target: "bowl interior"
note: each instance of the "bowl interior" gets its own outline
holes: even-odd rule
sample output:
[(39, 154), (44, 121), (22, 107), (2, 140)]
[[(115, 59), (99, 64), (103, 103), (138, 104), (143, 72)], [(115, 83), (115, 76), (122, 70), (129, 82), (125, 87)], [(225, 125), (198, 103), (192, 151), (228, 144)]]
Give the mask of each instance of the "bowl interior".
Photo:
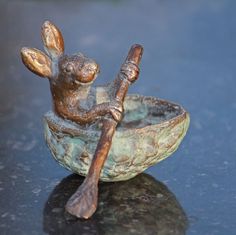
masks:
[[(165, 100), (158, 99), (153, 97), (149, 97), (137, 95), (128, 95), (125, 100), (124, 105), (124, 109), (125, 111), (123, 120), (118, 124), (117, 129), (118, 132), (122, 132), (126, 130), (141, 128), (152, 125), (156, 125), (165, 122), (183, 114), (185, 112), (183, 108), (178, 105)], [(64, 120), (51, 111), (49, 111), (44, 117), (48, 125), (55, 130), (64, 133), (69, 133), (75, 135), (83, 135), (87, 136), (87, 134), (100, 136), (100, 131), (101, 127), (100, 122), (87, 126), (82, 126), (68, 120)]]
[(179, 105), (163, 100), (158, 99), (153, 97), (149, 97), (137, 96), (133, 95), (127, 97), (124, 104), (125, 113), (122, 122), (118, 125), (118, 129), (126, 129), (141, 128), (150, 125), (155, 125), (169, 120), (179, 115), (183, 114), (184, 110)]

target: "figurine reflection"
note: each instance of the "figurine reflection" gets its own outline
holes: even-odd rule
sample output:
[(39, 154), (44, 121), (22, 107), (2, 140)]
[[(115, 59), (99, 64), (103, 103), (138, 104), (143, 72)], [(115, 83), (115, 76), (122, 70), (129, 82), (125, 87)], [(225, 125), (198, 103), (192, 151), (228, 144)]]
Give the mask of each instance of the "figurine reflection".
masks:
[(60, 184), (56, 186), (45, 205), (44, 212), (44, 231), (48, 234), (79, 234), (111, 234), (116, 235), (120, 234), (124, 235), (129, 234), (142, 234), (180, 235), (185, 234), (187, 227), (187, 218), (185, 213), (175, 197), (168, 189), (165, 185), (157, 181), (152, 177), (143, 173), (132, 179), (124, 182), (106, 183), (100, 183), (99, 190), (98, 209), (94, 215), (90, 220), (81, 220), (74, 217), (65, 212), (64, 207), (68, 199), (71, 195), (83, 181), (82, 177), (73, 174), (63, 179)]

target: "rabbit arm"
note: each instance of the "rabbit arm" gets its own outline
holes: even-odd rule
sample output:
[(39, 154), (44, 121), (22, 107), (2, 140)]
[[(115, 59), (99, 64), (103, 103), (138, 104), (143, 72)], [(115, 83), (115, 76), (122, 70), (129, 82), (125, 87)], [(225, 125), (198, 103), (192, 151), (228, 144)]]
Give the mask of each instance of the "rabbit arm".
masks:
[(118, 91), (118, 89), (120, 85), (122, 80), (121, 76), (117, 76), (114, 81), (110, 83), (108, 87), (109, 93), (112, 99), (113, 97), (114, 99), (117, 89)]
[(122, 115), (121, 114), (123, 110), (123, 106), (122, 108), (119, 102), (112, 101), (114, 102), (104, 103), (98, 104), (93, 106), (90, 110), (87, 110), (79, 108), (75, 110), (74, 109), (59, 107), (56, 108), (56, 112), (62, 117), (83, 125), (92, 123), (101, 118), (109, 114), (110, 114), (116, 119), (120, 119)]
[(134, 62), (127, 60), (121, 67), (121, 68), (115, 80), (110, 84), (109, 85), (109, 91), (111, 95), (111, 97), (115, 97), (116, 94), (121, 85), (122, 81), (122, 80), (126, 79), (131, 83), (135, 81), (138, 77), (139, 73), (139, 68)]

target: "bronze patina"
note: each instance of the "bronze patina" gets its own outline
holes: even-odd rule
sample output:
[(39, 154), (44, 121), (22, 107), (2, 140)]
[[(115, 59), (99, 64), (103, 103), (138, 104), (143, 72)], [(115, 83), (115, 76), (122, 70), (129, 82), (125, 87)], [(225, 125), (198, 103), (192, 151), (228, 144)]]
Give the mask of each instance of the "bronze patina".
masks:
[(45, 135), (46, 141), (54, 157), (60, 164), (76, 173), (86, 176), (84, 182), (72, 196), (66, 204), (66, 210), (79, 218), (89, 218), (96, 211), (98, 196), (98, 180), (109, 181), (127, 180), (140, 173), (150, 166), (165, 158), (175, 151), (186, 133), (189, 123), (189, 115), (182, 107), (176, 104), (151, 97), (145, 97), (137, 95), (126, 96), (129, 86), (138, 79), (139, 71), (139, 65), (143, 51), (142, 46), (137, 44), (132, 46), (115, 80), (108, 85), (97, 87), (91, 87), (99, 72), (99, 67), (96, 62), (80, 53), (70, 56), (64, 54), (64, 43), (62, 35), (58, 28), (47, 20), (42, 27), (42, 39), (46, 53), (34, 48), (22, 48), (21, 52), (22, 60), (26, 67), (34, 73), (49, 80), (53, 103), (53, 111), (48, 112), (44, 118)]

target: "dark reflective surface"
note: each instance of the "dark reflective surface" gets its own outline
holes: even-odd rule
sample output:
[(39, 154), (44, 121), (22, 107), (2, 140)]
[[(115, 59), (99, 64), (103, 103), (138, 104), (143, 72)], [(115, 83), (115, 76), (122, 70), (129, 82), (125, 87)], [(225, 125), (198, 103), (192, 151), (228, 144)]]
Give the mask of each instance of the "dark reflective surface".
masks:
[(101, 73), (97, 80), (101, 84), (114, 78), (131, 44), (142, 43), (145, 49), (141, 67), (140, 79), (129, 91), (168, 99), (181, 104), (190, 112), (191, 120), (190, 130), (177, 152), (170, 158), (146, 171), (164, 184), (173, 192), (185, 211), (189, 220), (187, 234), (234, 235), (236, 231), (236, 189), (235, 185), (236, 171), (236, 133), (235, 129), (236, 109), (236, 66), (236, 28), (236, 2), (232, 0), (191, 0), (169, 1), (154, 0), (146, 1), (136, 0), (122, 1), (50, 1), (0, 1), (0, 8), (0, 138), (0, 234), (47, 234), (43, 229), (44, 206), (55, 186), (69, 173), (54, 162), (44, 142), (41, 116), (51, 108), (48, 82), (33, 75), (25, 69), (20, 60), (19, 51), (22, 46), (30, 46), (42, 49), (40, 37), (40, 28), (43, 21), (48, 18), (60, 27), (65, 37), (66, 52), (71, 53), (81, 51), (100, 63)]
[(64, 207), (68, 199), (82, 182), (84, 178), (75, 175), (71, 175), (67, 177), (54, 189), (45, 205), (44, 212), (44, 231), (49, 234), (74, 234), (75, 230), (79, 234), (112, 234), (116, 235), (123, 234), (170, 234), (177, 235), (184, 234), (187, 227), (187, 219), (185, 214), (175, 197), (168, 189), (165, 185), (157, 181), (152, 177), (146, 174), (140, 174), (140, 175), (128, 181), (112, 183), (101, 183), (99, 186), (99, 208), (91, 220), (78, 220), (68, 214), (64, 211)]

